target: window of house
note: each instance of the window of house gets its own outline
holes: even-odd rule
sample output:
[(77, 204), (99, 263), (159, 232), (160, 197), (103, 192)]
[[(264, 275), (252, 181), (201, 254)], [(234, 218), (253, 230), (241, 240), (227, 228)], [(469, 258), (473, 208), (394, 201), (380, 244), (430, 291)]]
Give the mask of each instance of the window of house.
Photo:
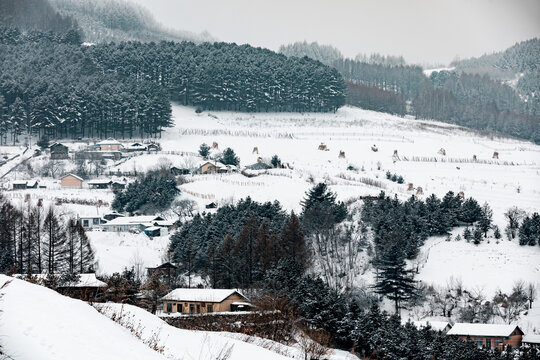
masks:
[(200, 313), (200, 306), (201, 305), (197, 304), (197, 313)]
[(475, 340), (474, 341), (476, 346), (481, 348), (483, 346), (483, 342), (482, 339), (477, 339)]
[(486, 348), (491, 348), (492, 346), (492, 340), (488, 338), (485, 339), (485, 344)]
[(93, 220), (93, 224), (96, 225), (100, 224), (99, 223), (99, 219), (98, 218), (94, 218)]
[(89, 225), (89, 220), (85, 219), (83, 221), (83, 227), (88, 227)]
[(500, 348), (500, 347), (503, 343), (503, 341), (501, 340), (495, 340), (494, 343), (494, 347), (496, 348)]
[(209, 313), (213, 312), (213, 305), (209, 304), (207, 307), (207, 312)]
[(195, 306), (194, 304), (190, 304), (189, 307), (189, 311), (191, 314), (195, 313)]
[(172, 312), (172, 305), (171, 303), (167, 303), (167, 311), (168, 313)]
[(179, 313), (183, 312), (183, 307), (181, 303), (177, 304), (177, 312), (181, 312)]

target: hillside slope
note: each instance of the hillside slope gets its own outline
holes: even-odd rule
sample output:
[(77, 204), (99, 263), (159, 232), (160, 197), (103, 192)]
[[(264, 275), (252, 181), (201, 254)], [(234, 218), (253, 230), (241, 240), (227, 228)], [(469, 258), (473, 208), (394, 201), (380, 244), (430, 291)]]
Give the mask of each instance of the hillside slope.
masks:
[[(1, 299), (0, 306), (0, 336), (2, 348), (7, 355), (19, 360), (70, 360), (123, 359), (138, 360), (191, 359), (211, 360), (219, 358), (230, 350), (230, 360), (240, 360), (252, 357), (261, 360), (285, 360), (287, 357), (260, 347), (216, 333), (197, 331), (181, 330), (168, 325), (157, 317), (137, 307), (117, 304), (98, 304), (105, 315), (117, 314), (116, 318), (121, 317), (118, 323), (99, 313), (96, 309), (84, 302), (63, 296), (50, 289), (0, 274), (0, 287), (10, 281), (0, 292)], [(158, 347), (163, 347), (163, 355), (153, 350), (146, 344), (154, 344)], [(134, 331), (139, 334), (139, 338), (133, 335)]]
[(69, 360), (73, 359), (86, 360), (104, 359), (165, 360), (164, 356), (152, 350), (125, 329), (100, 314), (93, 308), (84, 302), (65, 297), (52, 290), (20, 280), (15, 279), (0, 274), (0, 286), (11, 280), (9, 284), (0, 291), (2, 298), (0, 305), (0, 340), (6, 354), (18, 360)]

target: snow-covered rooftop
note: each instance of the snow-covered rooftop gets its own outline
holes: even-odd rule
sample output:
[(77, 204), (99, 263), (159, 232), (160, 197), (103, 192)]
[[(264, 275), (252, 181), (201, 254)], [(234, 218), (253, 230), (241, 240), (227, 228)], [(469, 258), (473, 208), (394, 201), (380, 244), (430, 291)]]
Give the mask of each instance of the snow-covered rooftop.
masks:
[[(416, 328), (420, 329), (423, 328), (430, 326), (432, 330), (438, 331), (442, 331), (446, 329), (451, 324), (447, 321), (440, 321), (424, 320), (421, 320), (417, 321), (412, 321)], [(405, 322), (407, 321), (402, 321), (403, 324), (407, 323)]]
[(112, 138), (109, 138), (107, 139), (97, 143), (96, 145), (123, 145), (120, 142)]
[(528, 334), (523, 336), (522, 341), (523, 343), (536, 344), (540, 344), (540, 335), (534, 334)]
[(457, 323), (448, 331), (447, 335), (458, 335), (481, 336), (498, 336), (505, 337), (510, 336), (517, 327), (516, 325), (494, 324), (489, 324)]
[(179, 288), (172, 291), (163, 297), (162, 300), (190, 301), (205, 302), (221, 302), (234, 293), (238, 293), (239, 295), (247, 300), (247, 298), (238, 291), (233, 289), (201, 289), (183, 288)]
[(127, 225), (131, 224), (135, 225), (138, 224), (143, 224), (152, 223), (155, 221), (163, 221), (161, 217), (157, 216), (149, 215), (151, 216), (143, 216), (119, 217), (112, 220), (107, 223), (107, 225)]
[[(63, 284), (62, 287), (106, 287), (107, 284), (97, 279), (95, 273), (83, 273), (79, 275), (79, 282), (67, 283)], [(49, 275), (47, 274), (33, 274), (32, 276), (39, 282), (46, 280)], [(13, 277), (23, 279), (27, 276), (26, 275), (20, 274), (14, 274)], [(55, 274), (55, 277), (61, 277), (61, 274)]]

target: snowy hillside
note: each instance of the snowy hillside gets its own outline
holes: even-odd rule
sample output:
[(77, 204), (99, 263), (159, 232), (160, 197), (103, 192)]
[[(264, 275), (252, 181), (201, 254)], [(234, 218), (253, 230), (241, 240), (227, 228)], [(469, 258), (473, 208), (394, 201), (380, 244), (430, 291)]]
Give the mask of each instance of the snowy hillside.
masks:
[[(263, 360), (277, 360), (295, 358), (303, 355), (299, 349), (252, 337), (240, 336), (236, 334), (183, 330), (168, 325), (164, 321), (140, 308), (131, 305), (111, 304), (95, 304), (97, 310), (87, 303), (63, 296), (52, 290), (0, 274), (0, 295), (2, 299), (0, 303), (0, 333), (1, 343), (6, 354), (18, 360), (106, 359), (183, 359), (206, 360), (218, 359), (230, 352), (228, 359), (237, 360), (252, 358)], [(329, 358), (333, 360), (342, 360), (355, 358), (345, 352), (335, 351)], [(109, 317), (114, 317), (117, 321), (111, 321)]]
[(23, 360), (31, 360), (40, 359), (45, 360), (82, 359), (119, 359), (164, 360), (164, 356), (152, 350), (122, 327), (103, 316), (85, 302), (65, 297), (52, 290), (20, 280), (0, 275), (0, 286), (11, 280), (0, 292), (2, 299), (0, 303), (0, 339), (5, 352), (14, 359)]

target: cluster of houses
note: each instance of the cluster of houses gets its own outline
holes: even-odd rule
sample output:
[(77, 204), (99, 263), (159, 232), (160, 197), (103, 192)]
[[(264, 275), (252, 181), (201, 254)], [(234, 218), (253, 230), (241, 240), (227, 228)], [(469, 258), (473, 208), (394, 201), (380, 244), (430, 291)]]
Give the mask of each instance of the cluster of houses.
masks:
[[(82, 159), (120, 159), (123, 152), (156, 152), (161, 149), (159, 144), (153, 142), (145, 143), (138, 143), (124, 144), (112, 138), (107, 139), (88, 146), (85, 150), (81, 151), (75, 153), (75, 158)], [(50, 159), (57, 160), (69, 159), (69, 149), (66, 145), (59, 143), (55, 143), (49, 146), (50, 155)]]

